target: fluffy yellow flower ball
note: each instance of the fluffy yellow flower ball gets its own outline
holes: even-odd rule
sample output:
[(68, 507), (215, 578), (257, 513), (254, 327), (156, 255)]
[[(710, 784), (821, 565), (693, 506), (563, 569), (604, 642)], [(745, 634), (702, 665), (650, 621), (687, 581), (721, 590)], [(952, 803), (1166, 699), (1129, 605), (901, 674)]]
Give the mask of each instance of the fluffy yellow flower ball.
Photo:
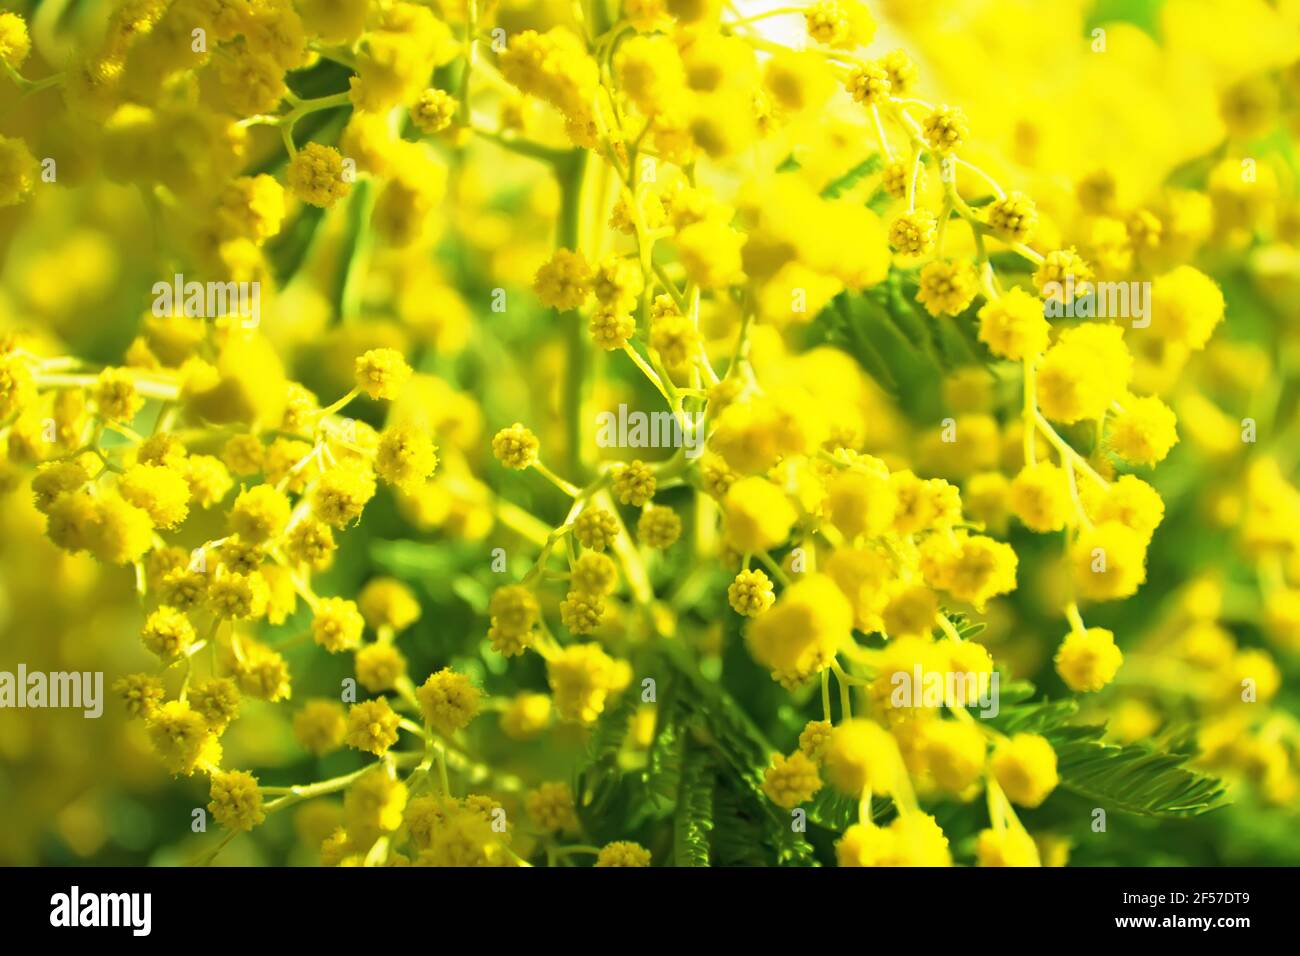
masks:
[(354, 649), (360, 645), (365, 622), (354, 601), (338, 597), (329, 597), (320, 600), (315, 609), (311, 629), (314, 641), (326, 650), (333, 653)]
[(1130, 397), (1124, 400), (1123, 409), (1111, 421), (1106, 438), (1107, 447), (1127, 463), (1151, 466), (1163, 460), (1178, 440), (1175, 414), (1159, 397)]
[(347, 715), (338, 701), (320, 698), (307, 701), (294, 717), (293, 728), (295, 737), (302, 746), (319, 756), (342, 747), (348, 731)]
[(1037, 401), (1046, 418), (1068, 424), (1084, 419), (1096, 419), (1109, 409), (1110, 403), (1125, 395), (1132, 372), (1133, 360), (1123, 340), (1123, 331), (1118, 326), (1090, 323), (1067, 330), (1044, 355), (1037, 374)]
[(602, 553), (618, 534), (619, 526), (617, 518), (608, 511), (600, 508), (587, 507), (573, 521), (573, 532), (576, 539), (584, 547)]
[(931, 150), (938, 154), (950, 153), (960, 147), (969, 138), (969, 127), (964, 113), (959, 107), (941, 106), (925, 117), (922, 124), (923, 134), (927, 144)]
[(551, 259), (537, 271), (534, 281), (534, 290), (544, 305), (563, 311), (580, 308), (591, 293), (593, 277), (590, 267), (580, 252), (562, 248), (556, 250)]
[(261, 794), (255, 776), (243, 771), (225, 771), (212, 774), (211, 780), (209, 809), (218, 823), (231, 830), (242, 831), (250, 830), (265, 819)]
[(1048, 343), (1050, 327), (1045, 317), (1041, 300), (1019, 288), (1013, 288), (1001, 297), (985, 304), (978, 312), (979, 328), (979, 339), (986, 344), (994, 355), (1015, 361), (1036, 357), (1045, 349)]
[(1043, 736), (1021, 733), (998, 745), (991, 760), (991, 767), (998, 783), (1011, 801), (1019, 805), (1031, 808), (1039, 806), (1058, 784), (1056, 754), (1051, 745)]
[(1113, 633), (1105, 628), (1094, 627), (1084, 630), (1073, 630), (1067, 635), (1058, 649), (1054, 659), (1057, 672), (1070, 689), (1077, 692), (1091, 692), (1099, 690), (1113, 679), (1123, 661), (1122, 653), (1115, 643)]
[(146, 620), (142, 632), (142, 640), (146, 648), (165, 661), (174, 660), (186, 652), (196, 639), (195, 631), (187, 616), (178, 610), (164, 605), (152, 612)]
[(987, 746), (983, 733), (973, 725), (953, 720), (925, 720), (920, 722), (920, 749), (926, 765), (939, 787), (951, 793), (961, 794), (977, 781), (984, 766)]
[(0, 13), (0, 61), (15, 69), (20, 68), (25, 61), (30, 51), (31, 43), (26, 23), (22, 17), (13, 12)]
[(1150, 332), (1170, 342), (1195, 350), (1203, 349), (1215, 328), (1224, 319), (1225, 303), (1223, 295), (1217, 284), (1203, 273), (1191, 266), (1180, 266), (1156, 279), (1152, 286), (1150, 307), (1152, 320)]
[(351, 747), (379, 756), (384, 754), (397, 742), (400, 718), (391, 708), (386, 698), (363, 701), (353, 705), (348, 711), (345, 741)]
[(529, 817), (541, 831), (548, 833), (577, 832), (579, 828), (573, 792), (568, 783), (558, 782), (545, 782), (525, 796), (525, 808)]
[(680, 536), (682, 528), (681, 519), (672, 508), (661, 506), (649, 506), (642, 514), (638, 520), (637, 530), (638, 538), (648, 547), (661, 550), (670, 547)]
[(934, 536), (922, 550), (922, 566), (928, 583), (947, 592), (957, 599), (981, 608), (993, 597), (1015, 589), (1018, 557), (1009, 545), (981, 535), (968, 535), (960, 531), (953, 542), (944, 541), (940, 536)]
[(291, 512), (291, 505), (286, 495), (270, 485), (258, 485), (244, 491), (237, 497), (229, 517), (230, 527), (242, 540), (251, 544), (260, 544), (280, 536), (287, 526)]
[(833, 728), (826, 744), (823, 762), (828, 781), (838, 790), (846, 795), (856, 798), (869, 788), (873, 794), (892, 794), (901, 770), (901, 764), (896, 743), (886, 730), (872, 721), (855, 717)]
[(493, 454), (502, 465), (513, 470), (522, 470), (528, 468), (537, 460), (540, 443), (533, 432), (520, 423), (516, 423), (497, 432), (492, 441)]
[(853, 610), (847, 599), (831, 578), (823, 574), (809, 574), (787, 588), (773, 608), (752, 621), (746, 633), (747, 643), (755, 659), (773, 673), (774, 678), (788, 685), (797, 684), (826, 667), (849, 638), (853, 622)]
[(651, 467), (638, 459), (625, 465), (616, 467), (612, 473), (612, 484), (614, 493), (621, 503), (638, 507), (643, 506), (649, 502), (655, 493), (657, 482)]
[(617, 841), (608, 844), (600, 850), (594, 865), (598, 867), (648, 867), (651, 863), (651, 856), (650, 852), (638, 844), (626, 841)]
[(1037, 847), (1032, 837), (1021, 828), (1009, 828), (1001, 831), (986, 829), (980, 832), (977, 840), (976, 853), (979, 867), (1035, 867), (1041, 865)]
[(421, 93), (412, 107), (410, 113), (412, 121), (422, 132), (429, 134), (440, 132), (448, 128), (455, 118), (458, 105), (456, 98), (447, 91), (435, 88), (428, 88)]
[(449, 668), (445, 668), (433, 674), (418, 688), (416, 693), (426, 722), (441, 734), (450, 735), (466, 727), (479, 712), (482, 693), (473, 684), (468, 677)]
[(1131, 596), (1145, 580), (1146, 543), (1140, 534), (1117, 521), (1107, 521), (1082, 530), (1071, 551), (1073, 577), (1080, 594), (1088, 599), (1101, 601), (1118, 599)]
[(709, 219), (686, 226), (676, 236), (677, 249), (688, 278), (702, 289), (711, 290), (720, 289), (743, 280), (744, 274), (741, 250), (748, 238), (745, 234), (716, 219)]
[(798, 515), (785, 493), (776, 485), (762, 477), (754, 476), (739, 480), (732, 485), (724, 499), (723, 506), (727, 539), (735, 549), (744, 553), (765, 551), (785, 541)]
[(728, 587), (728, 600), (731, 607), (739, 614), (749, 617), (756, 617), (769, 609), (776, 600), (771, 579), (761, 570), (741, 570)]
[(289, 187), (296, 196), (303, 201), (319, 207), (328, 207), (348, 193), (350, 183), (345, 179), (343, 157), (336, 148), (313, 142), (307, 144), (294, 155), (288, 166), (287, 179)]
[(889, 241), (891, 246), (902, 255), (913, 256), (921, 255), (929, 250), (934, 242), (937, 230), (937, 221), (932, 214), (923, 209), (901, 214), (891, 223), (889, 229)]
[(568, 645), (557, 655), (547, 661), (547, 675), (554, 699), (555, 708), (561, 719), (572, 722), (591, 723), (602, 712), (609, 694), (625, 687), (631, 676), (627, 666), (609, 657), (596, 643)]
[(148, 718), (147, 728), (150, 739), (168, 771), (178, 775), (192, 775), (196, 769), (214, 768), (221, 760), (221, 747), (206, 720), (186, 702), (174, 699), (158, 706)]
[(1027, 528), (1036, 532), (1045, 533), (1060, 531), (1072, 518), (1072, 499), (1065, 470), (1051, 462), (1039, 462), (1024, 467), (1010, 484), (1008, 502), (1011, 510)]
[(501, 714), (500, 725), (503, 733), (512, 740), (523, 741), (534, 739), (550, 725), (553, 713), (550, 697), (545, 694), (522, 692), (511, 699)]
[(0, 135), (0, 207), (15, 205), (24, 201), (32, 192), (35, 186), (37, 174), (37, 163), (26, 144), (22, 139)]
[(774, 755), (772, 764), (765, 773), (762, 789), (776, 805), (786, 809), (792, 809), (811, 799), (822, 786), (816, 764), (801, 751), (797, 750), (787, 757), (779, 754)]
[[(607, 595), (613, 593), (618, 584), (618, 569), (614, 560), (602, 552), (588, 552), (581, 555), (572, 565), (570, 579), (573, 588), (592, 594)], [(494, 601), (501, 595), (517, 593), (508, 588), (501, 588), (494, 595)], [(532, 606), (535, 611), (535, 602)]]
[[(131, 504), (117, 494), (110, 493), (100, 496), (93, 504), (93, 517), (87, 530), (88, 534), (86, 545), (95, 556), (106, 563), (125, 565), (140, 560), (153, 545), (153, 526), (148, 512)], [(52, 513), (51, 522), (56, 517)]]
[(344, 814), (349, 835), (360, 845), (369, 846), (381, 833), (395, 831), (401, 825), (408, 796), (406, 785), (394, 778), (381, 764), (363, 775), (344, 792)]
[(842, 867), (950, 866), (952, 861), (947, 838), (932, 816), (920, 813), (909, 813), (898, 816), (885, 829), (869, 823), (861, 823), (850, 826), (836, 845), (837, 864)]
[(1009, 242), (1023, 243), (1029, 241), (1037, 227), (1038, 213), (1032, 200), (1022, 193), (1015, 192), (996, 200), (987, 208), (986, 222), (995, 235)]
[(925, 265), (920, 272), (917, 299), (931, 315), (938, 316), (943, 315), (956, 316), (966, 309), (974, 299), (978, 291), (979, 282), (977, 273), (971, 263), (965, 260), (935, 260)]
[(1086, 482), (1081, 489), (1081, 498), (1086, 512), (1093, 523), (1117, 522), (1135, 531), (1144, 542), (1148, 542), (1164, 517), (1164, 502), (1153, 487), (1134, 475), (1123, 475), (1102, 489), (1094, 482)]
[(850, 540), (861, 535), (875, 536), (885, 532), (894, 520), (898, 504), (896, 489), (890, 480), (888, 468), (877, 459), (865, 458), (852, 467), (835, 475), (827, 484), (826, 506), (832, 523)]
[(411, 425), (397, 425), (384, 430), (381, 434), (375, 457), (375, 472), (391, 485), (402, 490), (409, 490), (419, 486), (433, 475), (438, 463), (437, 450), (432, 440), (423, 430)]
[(381, 348), (368, 351), (355, 360), (355, 375), (357, 387), (373, 399), (395, 399), (412, 374), (412, 370), (400, 352), (391, 348)]
[(128, 469), (119, 480), (117, 489), (125, 500), (146, 512), (154, 525), (160, 528), (171, 529), (183, 522), (189, 513), (190, 485), (182, 474), (160, 465), (138, 464)]
[(386, 626), (396, 633), (404, 630), (420, 618), (421, 610), (419, 602), (409, 587), (394, 578), (383, 577), (370, 580), (363, 588), (358, 598), (359, 608), (367, 624), (376, 630)]
[(407, 669), (406, 659), (398, 649), (390, 643), (379, 641), (365, 646), (357, 650), (354, 657), (354, 665), (359, 683), (371, 693), (380, 693), (394, 689), (401, 678), (405, 677)]

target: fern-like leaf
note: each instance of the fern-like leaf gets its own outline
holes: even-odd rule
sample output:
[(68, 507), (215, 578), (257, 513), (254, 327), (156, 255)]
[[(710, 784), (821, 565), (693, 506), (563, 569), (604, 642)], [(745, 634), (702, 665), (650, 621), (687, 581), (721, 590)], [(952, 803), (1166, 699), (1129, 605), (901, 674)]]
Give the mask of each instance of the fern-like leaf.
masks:
[(1179, 817), (1198, 815), (1221, 806), (1225, 791), (1220, 780), (1186, 767), (1190, 752), (1164, 752), (1140, 745), (1121, 746), (1104, 741), (1105, 725), (1070, 723), (1077, 713), (1077, 704), (1071, 699), (1030, 703), (1008, 703), (1007, 692), (1015, 696), (1033, 688), (1025, 682), (1016, 682), (1003, 691), (1001, 712), (991, 723), (1004, 734), (1035, 733), (1046, 737), (1056, 750), (1060, 788), (1084, 797), (1104, 807), (1142, 816)]
[[(1219, 779), (1185, 768), (1186, 754), (1162, 753), (1140, 745), (1117, 746), (1100, 740), (1104, 727), (1066, 727), (1047, 735), (1056, 749), (1061, 787), (1100, 804), (1142, 816), (1179, 817), (1199, 815), (1222, 806), (1225, 790)], [(1072, 734), (1078, 734), (1077, 739), (1067, 739)]]
[(706, 750), (687, 743), (678, 801), (674, 821), (674, 863), (678, 866), (708, 866), (710, 862), (710, 836), (713, 828), (715, 768)]
[(882, 167), (881, 155), (877, 153), (870, 156), (827, 184), (822, 190), (820, 194), (822, 198), (831, 199), (837, 198), (855, 185), (866, 176)]
[(719, 763), (723, 774), (734, 782), (738, 795), (743, 796), (749, 816), (761, 826), (764, 844), (770, 848), (776, 862), (781, 865), (811, 865), (815, 863), (811, 845), (793, 830), (791, 816), (773, 804), (762, 790), (764, 773), (774, 749), (738, 704), (721, 688), (704, 678), (685, 654), (666, 651), (665, 656), (676, 692), (676, 700)]

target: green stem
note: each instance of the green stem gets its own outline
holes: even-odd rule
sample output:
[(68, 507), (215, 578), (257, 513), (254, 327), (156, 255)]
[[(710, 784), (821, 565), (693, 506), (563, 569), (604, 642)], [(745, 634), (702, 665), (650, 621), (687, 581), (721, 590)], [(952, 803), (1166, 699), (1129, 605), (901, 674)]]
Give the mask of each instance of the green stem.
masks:
[[(583, 435), (582, 409), (586, 388), (586, 378), (589, 368), (590, 348), (580, 316), (574, 311), (563, 315), (566, 326), (566, 348), (567, 358), (563, 397), (563, 412), (569, 438), (565, 472), (581, 483), (585, 471), (583, 464)], [(555, 163), (556, 173), (561, 190), (562, 200), (557, 227), (556, 243), (558, 247), (579, 251), (581, 240), (582, 193), (587, 167), (587, 157), (583, 150), (573, 150)]]
[[(314, 797), (330, 794), (345, 789), (359, 778), (373, 769), (377, 764), (370, 763), (353, 772), (313, 784), (289, 787), (286, 794), (265, 804), (263, 809), (267, 812), (272, 812)], [(418, 762), (422, 755), (418, 753), (400, 753), (393, 756), (394, 766), (409, 766)], [(263, 788), (265, 792), (274, 793), (283, 788)]]

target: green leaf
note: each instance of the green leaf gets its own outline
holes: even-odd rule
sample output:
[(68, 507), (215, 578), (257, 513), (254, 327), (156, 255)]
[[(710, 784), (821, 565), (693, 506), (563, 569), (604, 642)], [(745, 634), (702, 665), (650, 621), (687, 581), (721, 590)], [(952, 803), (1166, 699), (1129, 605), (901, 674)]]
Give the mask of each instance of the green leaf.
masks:
[(278, 283), (283, 286), (297, 273), (307, 258), (315, 239), (324, 214), (324, 208), (303, 204), (301, 212), (293, 219), (292, 223), (267, 244), (267, 256)]
[(1002, 734), (1033, 733), (1046, 737), (1056, 752), (1060, 787), (1110, 809), (1142, 816), (1179, 817), (1199, 815), (1222, 806), (1225, 790), (1220, 780), (1185, 767), (1192, 755), (1186, 752), (1162, 752), (1143, 745), (1120, 746), (1104, 741), (1105, 725), (1070, 723), (1077, 713), (1077, 704), (1073, 699), (1047, 700), (1036, 703), (1009, 703), (1007, 693), (1024, 693), (1025, 682), (1010, 685), (1000, 695), (1002, 707), (998, 716), (989, 720)]
[(664, 644), (665, 665), (672, 678), (676, 704), (698, 730), (699, 744), (710, 751), (719, 765), (720, 776), (733, 782), (748, 817), (760, 825), (763, 843), (779, 865), (811, 865), (815, 863), (811, 845), (792, 829), (790, 815), (770, 802), (762, 788), (764, 774), (774, 749), (736, 701), (725, 690), (702, 676), (686, 652), (675, 644)]
[(352, 71), (339, 63), (321, 57), (314, 66), (308, 69), (292, 71), (286, 75), (286, 80), (292, 92), (301, 99), (310, 99), (328, 95), (347, 90)]
[(882, 159), (879, 153), (874, 153), (830, 182), (822, 189), (820, 194), (822, 198), (831, 199), (837, 198), (866, 176), (882, 167)]
[(904, 294), (904, 283), (900, 273), (895, 270), (891, 273), (886, 285), (888, 316), (916, 350), (925, 352), (932, 360), (937, 360), (938, 356), (935, 352), (931, 328), (912, 303)]
[(1164, 0), (1096, 0), (1085, 22), (1084, 34), (1090, 41), (1092, 32), (1096, 27), (1119, 23), (1129, 23), (1144, 31), (1157, 41), (1161, 39), (1159, 30), (1160, 12)]
[(629, 732), (635, 709), (634, 694), (621, 694), (610, 701), (597, 719), (590, 732), (587, 746), (586, 767), (615, 764)]
[(834, 332), (835, 344), (841, 345), (855, 357), (871, 377), (890, 395), (896, 397), (898, 393), (898, 385), (887, 362), (855, 321), (850, 308), (848, 294), (841, 293), (835, 297), (831, 307), (827, 309), (827, 321)]
[(765, 835), (761, 815), (756, 812), (748, 794), (735, 787), (729, 777), (724, 773), (718, 776), (714, 793), (714, 825), (711, 841), (711, 862), (717, 866), (733, 866), (762, 867), (770, 865), (770, 858), (764, 847)]
[[(928, 334), (923, 323), (918, 326), (919, 317), (911, 313), (901, 322), (893, 313), (891, 302), (898, 292), (884, 283), (863, 294), (843, 294), (833, 309), (823, 310), (823, 331), (829, 332), (834, 342), (854, 357), (868, 374), (907, 411), (919, 420), (934, 420), (942, 407), (941, 370), (934, 356), (915, 343), (927, 341)], [(909, 333), (903, 331), (903, 324), (908, 324)]]
[(674, 864), (678, 866), (708, 866), (710, 862), (710, 836), (713, 829), (713, 813), (715, 770), (707, 751), (688, 743), (683, 768), (680, 793), (674, 824)]
[(1068, 727), (1046, 735), (1057, 751), (1059, 776), (1063, 787), (1102, 805), (1143, 816), (1175, 817), (1200, 815), (1223, 805), (1225, 790), (1220, 780), (1185, 768), (1188, 754), (1162, 753), (1140, 745), (1117, 746), (1100, 740), (1104, 727)]
[(654, 810), (661, 813), (667, 813), (678, 807), (682, 782), (687, 730), (677, 719), (665, 719), (657, 722), (656, 733), (649, 752), (643, 778), (647, 799)]
[[(843, 795), (827, 784), (812, 800), (807, 807), (809, 822), (835, 832), (838, 834), (859, 821), (859, 803), (856, 799)], [(886, 797), (872, 797), (872, 820), (879, 825), (893, 816), (893, 801)]]
[(999, 716), (991, 719), (994, 726), (1003, 733), (1009, 736), (1017, 733), (1046, 734), (1063, 726), (1077, 714), (1077, 703), (1072, 699), (1066, 698), (1054, 701), (1044, 701), (1038, 704), (1019, 707), (1007, 707), (1005, 703), (1005, 694), (999, 693), (1001, 705)]
[(631, 724), (636, 705), (634, 695), (622, 694), (609, 702), (590, 731), (586, 758), (574, 777), (573, 790), (577, 797), (577, 813), (587, 834), (599, 842), (627, 838), (647, 817), (644, 783), (638, 774), (622, 772), (619, 761)]
[(459, 543), (448, 543), (435, 546), (429, 543), (403, 539), (395, 540), (376, 539), (369, 543), (370, 560), (376, 565), (396, 577), (413, 582), (419, 582), (432, 594), (443, 596), (466, 596), (466, 585), (457, 581), (465, 572), (474, 573), (480, 560), (470, 545)]
[(1018, 252), (1011, 250), (998, 250), (989, 255), (990, 262), (998, 274), (1014, 273), (1019, 274), (1028, 274), (1034, 272), (1036, 267), (1033, 261)]
[(331, 296), (334, 324), (355, 316), (360, 309), (362, 290), (370, 257), (371, 239), (370, 219), (375, 199), (371, 184), (367, 179), (355, 183), (348, 201), (346, 226), (339, 253), (339, 259)]

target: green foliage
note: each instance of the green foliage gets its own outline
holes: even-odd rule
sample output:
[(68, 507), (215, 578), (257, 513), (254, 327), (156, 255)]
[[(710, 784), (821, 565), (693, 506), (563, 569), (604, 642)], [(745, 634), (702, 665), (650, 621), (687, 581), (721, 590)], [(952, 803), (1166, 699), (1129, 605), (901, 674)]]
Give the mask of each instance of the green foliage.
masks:
[(1165, 752), (1138, 745), (1121, 746), (1104, 741), (1105, 725), (1072, 723), (1078, 708), (1073, 699), (1028, 703), (1033, 687), (1026, 682), (1016, 682), (1002, 689), (1000, 713), (989, 721), (1003, 734), (1034, 733), (1048, 738), (1057, 754), (1060, 787), (1091, 800), (1105, 809), (1146, 816), (1175, 817), (1199, 815), (1222, 806), (1224, 792), (1221, 781), (1185, 767), (1190, 755), (1184, 747)]
[(1085, 35), (1090, 37), (1094, 29), (1115, 23), (1128, 23), (1144, 31), (1156, 40), (1160, 39), (1159, 25), (1161, 8), (1165, 0), (1095, 0), (1085, 22)]
[(324, 208), (303, 204), (301, 210), (266, 247), (269, 262), (277, 280), (282, 283), (287, 282), (301, 268), (311, 249), (324, 214)]
[(1049, 736), (1058, 752), (1058, 770), (1063, 786), (1075, 793), (1097, 800), (1099, 804), (1131, 813), (1155, 816), (1194, 816), (1216, 808), (1222, 804), (1224, 789), (1219, 780), (1184, 768), (1187, 755), (1162, 753), (1138, 745), (1118, 746), (1100, 741), (1102, 727), (1073, 727), (1059, 730)]
[(678, 866), (709, 866), (711, 853), (710, 836), (713, 829), (714, 795), (716, 768), (707, 751), (687, 743), (678, 802), (674, 820), (673, 863)]
[(879, 153), (873, 153), (869, 157), (834, 179), (821, 190), (821, 197), (827, 199), (836, 199), (859, 182), (863, 178), (880, 169), (884, 163)]
[(579, 771), (575, 789), (584, 826), (598, 835), (634, 832), (651, 821), (671, 826), (673, 859), (682, 865), (735, 864), (764, 865), (814, 865), (813, 847), (793, 830), (790, 814), (771, 803), (762, 790), (763, 775), (774, 749), (729, 693), (704, 677), (678, 647), (667, 642), (655, 653), (654, 668), (657, 676), (656, 731), (642, 768), (625, 770), (622, 760), (635, 695), (623, 694), (597, 721), (583, 768)]
[(973, 315), (932, 317), (915, 303), (917, 275), (912, 271), (894, 268), (885, 282), (862, 293), (840, 293), (817, 319), (815, 331), (823, 340), (848, 352), (890, 397), (896, 400), (904, 411), (920, 422), (937, 419), (942, 413), (942, 379), (956, 368), (990, 361), (987, 352), (977, 339)]

